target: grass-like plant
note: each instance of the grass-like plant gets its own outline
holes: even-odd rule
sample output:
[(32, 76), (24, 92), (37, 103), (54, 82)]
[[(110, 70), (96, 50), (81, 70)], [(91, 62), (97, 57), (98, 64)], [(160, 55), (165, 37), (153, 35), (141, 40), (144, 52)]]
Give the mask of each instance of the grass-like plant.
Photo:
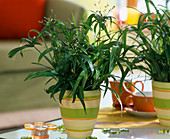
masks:
[[(170, 18), (170, 11), (165, 7), (161, 6), (157, 7), (152, 1), (153, 0), (145, 0), (147, 11), (146, 13), (142, 13), (140, 17), (139, 18), (137, 25), (133, 26), (127, 26), (124, 31), (125, 36), (126, 35), (135, 42), (133, 45), (129, 45), (127, 51), (130, 50), (135, 54), (135, 57), (128, 57), (126, 61), (128, 64), (130, 68), (126, 70), (138, 69), (144, 72), (150, 76), (152, 80), (157, 81), (166, 82), (170, 82), (170, 28), (169, 24)], [(150, 7), (150, 6), (154, 7), (155, 13), (151, 12)], [(131, 61), (127, 62), (129, 59)]]
[[(60, 92), (59, 97), (60, 104), (61, 103), (66, 90), (71, 90), (71, 95), (73, 99), (73, 104), (77, 96), (79, 98), (85, 110), (84, 96), (83, 91), (92, 90), (97, 90), (102, 88), (100, 87), (105, 87), (105, 94), (108, 88), (119, 98), (115, 91), (108, 87), (109, 85), (109, 77), (116, 78), (112, 73), (113, 69), (117, 66), (124, 72), (123, 67), (121, 63), (126, 53), (123, 50), (123, 45), (121, 45), (121, 39), (123, 34), (121, 29), (115, 22), (115, 17), (109, 16), (105, 16), (100, 12), (89, 14), (86, 20), (83, 18), (79, 25), (76, 25), (73, 17), (73, 22), (68, 27), (62, 22), (53, 17), (51, 18), (46, 18), (44, 22), (44, 27), (40, 33), (35, 30), (31, 30), (37, 32), (38, 35), (33, 38), (31, 38), (28, 34), (28, 38), (21, 39), (21, 42), (27, 42), (20, 47), (15, 48), (9, 52), (9, 58), (13, 57), (16, 53), (20, 52), (22, 57), (25, 49), (33, 49), (40, 54), (37, 60), (37, 63), (32, 63), (34, 64), (45, 67), (46, 71), (33, 72), (28, 75), (25, 80), (41, 77), (48, 77), (49, 79), (45, 85), (49, 84), (52, 79), (56, 83), (45, 89), (48, 94), (50, 94), (51, 98), (55, 98), (56, 93)], [(108, 23), (110, 27), (113, 24), (117, 26), (118, 30), (114, 32), (114, 31), (107, 27)], [(42, 58), (46, 60), (50, 64), (46, 65), (41, 63)], [(93, 35), (92, 41), (90, 40), (89, 35), (91, 31)], [(125, 77), (124, 73), (122, 73), (123, 77)], [(105, 85), (102, 85), (104, 81)], [(123, 82), (123, 79), (120, 81)]]

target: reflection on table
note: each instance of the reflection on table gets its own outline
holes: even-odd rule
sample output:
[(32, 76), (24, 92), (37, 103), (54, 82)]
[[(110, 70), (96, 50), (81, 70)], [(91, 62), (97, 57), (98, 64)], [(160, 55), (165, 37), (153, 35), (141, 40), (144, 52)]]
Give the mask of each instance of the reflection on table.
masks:
[[(112, 107), (105, 107), (107, 108), (100, 109), (99, 115), (96, 124), (94, 131), (92, 135), (93, 136), (97, 137), (97, 139), (122, 138), (133, 138), (157, 139), (155, 138), (162, 139), (166, 139), (170, 138), (169, 132), (168, 134), (160, 134), (158, 130), (166, 128), (159, 125), (159, 121), (158, 120), (155, 116), (147, 117), (133, 115), (126, 112), (126, 110), (123, 111), (117, 110)], [(6, 138), (9, 139), (20, 139), (22, 135), (23, 136), (30, 136), (31, 132), (27, 130), (23, 129), (19, 129), (14, 131), (1, 134), (0, 133), (0, 137)], [(123, 132), (119, 134), (114, 134), (110, 135), (109, 133), (105, 134), (102, 131), (103, 128), (113, 128), (114, 130), (118, 130), (121, 128), (125, 128), (129, 129), (129, 132)], [(66, 137), (68, 136), (64, 133), (59, 132), (61, 131), (50, 131), (50, 139), (56, 139), (60, 137), (64, 139), (68, 138)], [(58, 125), (58, 126), (63, 124), (62, 119), (58, 119), (51, 122), (49, 123), (54, 123)]]

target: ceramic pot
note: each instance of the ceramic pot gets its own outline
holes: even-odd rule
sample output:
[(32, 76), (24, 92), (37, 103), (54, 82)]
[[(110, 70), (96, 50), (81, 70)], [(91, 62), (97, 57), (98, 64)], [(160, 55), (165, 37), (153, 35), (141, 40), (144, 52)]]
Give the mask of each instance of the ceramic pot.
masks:
[(95, 90), (91, 91), (84, 91), (84, 100), (86, 107), (86, 114), (81, 103), (79, 99), (77, 97), (74, 103), (72, 103), (73, 100), (71, 95), (70, 92), (71, 91), (66, 91), (66, 92), (62, 101), (62, 104), (60, 104), (60, 109), (64, 126), (65, 129), (68, 136), (68, 137), (73, 138), (85, 138), (91, 135), (93, 131), (96, 121), (99, 109), (99, 108), (101, 93), (99, 90)]
[(166, 126), (170, 126), (170, 83), (166, 82), (164, 82), (152, 81), (152, 85), (153, 93), (154, 104), (156, 109), (158, 120), (159, 118), (160, 125)]

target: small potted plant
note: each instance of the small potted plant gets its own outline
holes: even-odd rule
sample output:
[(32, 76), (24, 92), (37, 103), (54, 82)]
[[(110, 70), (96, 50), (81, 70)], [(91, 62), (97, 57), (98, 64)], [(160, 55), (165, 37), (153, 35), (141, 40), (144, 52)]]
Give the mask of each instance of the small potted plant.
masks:
[[(54, 17), (46, 18), (43, 23), (44, 27), (41, 32), (34, 30), (38, 35), (33, 38), (30, 37), (21, 39), (21, 42), (27, 42), (20, 47), (15, 48), (9, 52), (9, 58), (13, 57), (16, 53), (20, 53), (22, 57), (25, 50), (33, 50), (40, 53), (36, 63), (32, 63), (39, 66), (43, 66), (46, 70), (30, 73), (25, 80), (41, 77), (45, 77), (49, 78), (46, 84), (51, 86), (45, 88), (45, 91), (49, 94), (51, 98), (57, 98), (60, 103), (60, 108), (62, 117), (66, 131), (69, 137), (80, 138), (90, 136), (93, 130), (98, 113), (101, 94), (100, 92), (101, 88), (105, 87), (105, 94), (108, 88), (118, 96), (115, 91), (108, 87), (109, 85), (109, 78), (115, 78), (112, 74), (113, 69), (118, 65), (124, 73), (122, 62), (126, 53), (125, 51), (123, 54), (123, 45), (121, 45), (122, 31), (120, 27), (115, 22), (115, 17), (103, 15), (101, 12), (96, 12), (89, 15), (86, 19), (84, 17), (78, 26), (76, 24), (73, 17), (73, 22), (68, 26)], [(117, 26), (119, 30), (115, 31), (111, 30), (112, 23)], [(90, 31), (93, 35), (93, 39), (88, 38)], [(48, 64), (41, 63), (42, 58), (46, 60)], [(50, 84), (53, 79), (54, 83)], [(122, 85), (123, 80), (122, 78), (121, 83)], [(108, 23), (110, 27), (107, 27)], [(115, 40), (116, 35), (118, 36)]]
[[(158, 7), (150, 0), (145, 0), (146, 5), (147, 9), (147, 12), (141, 15), (139, 18), (137, 25), (133, 26), (127, 26), (124, 32), (126, 35), (130, 33), (129, 38), (133, 40), (135, 44), (127, 46), (128, 47), (127, 49), (134, 53), (135, 57), (131, 58), (129, 57), (127, 61), (129, 60), (129, 64), (130, 69), (136, 69), (140, 70), (144, 72), (150, 76), (152, 80), (152, 87), (153, 91), (154, 103), (159, 120), (161, 125), (168, 126), (170, 126), (170, 96), (168, 92), (170, 92), (170, 28), (169, 24), (170, 16), (170, 12), (167, 8), (162, 6), (158, 10)], [(154, 9), (155, 13), (151, 13), (150, 6), (154, 7)]]

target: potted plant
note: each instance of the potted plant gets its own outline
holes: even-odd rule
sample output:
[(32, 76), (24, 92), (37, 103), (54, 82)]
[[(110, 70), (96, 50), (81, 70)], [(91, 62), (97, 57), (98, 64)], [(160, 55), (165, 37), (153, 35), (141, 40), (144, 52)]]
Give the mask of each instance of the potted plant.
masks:
[[(168, 126), (170, 126), (170, 96), (168, 92), (170, 92), (170, 28), (169, 24), (170, 16), (170, 11), (165, 7), (161, 6), (161, 8), (157, 8), (154, 3), (150, 0), (145, 0), (146, 6), (147, 8), (147, 12), (143, 14), (143, 12), (139, 18), (137, 25), (133, 26), (127, 26), (124, 31), (125, 34), (131, 39), (135, 42), (135, 43), (131, 45), (127, 45), (127, 50), (129, 50), (135, 54), (135, 57), (129, 57), (127, 58), (127, 62), (130, 68), (126, 70), (135, 69), (141, 70), (150, 76), (152, 80), (152, 87), (153, 91), (154, 103), (159, 120), (161, 125)], [(155, 13), (152, 13), (150, 9), (151, 5), (154, 9)], [(132, 35), (127, 35), (130, 34)]]
[[(100, 94), (101, 87), (105, 87), (105, 94), (108, 88), (118, 96), (115, 91), (108, 87), (110, 77), (114, 78), (114, 75), (111, 74), (114, 68), (118, 65), (123, 70), (123, 66), (121, 63), (126, 53), (123, 53), (123, 45), (121, 45), (122, 31), (118, 25), (118, 30), (114, 32), (114, 31), (107, 27), (108, 23), (111, 27), (112, 24), (117, 25), (114, 17), (110, 16), (105, 16), (100, 12), (96, 12), (89, 15), (86, 19), (83, 17), (79, 25), (76, 25), (73, 17), (73, 22), (68, 27), (62, 22), (58, 20), (54, 17), (49, 18), (45, 18), (44, 23), (44, 28), (39, 32), (35, 30), (30, 30), (39, 34), (33, 38), (31, 38), (28, 33), (28, 38), (21, 39), (21, 43), (26, 42), (20, 47), (15, 48), (9, 52), (9, 58), (13, 57), (16, 53), (20, 53), (22, 57), (25, 50), (33, 50), (39, 53), (38, 62), (31, 63), (45, 68), (45, 70), (31, 73), (27, 76), (25, 80), (32, 79), (40, 77), (45, 77), (49, 78), (44, 86), (51, 85), (44, 90), (49, 94), (51, 98), (56, 98), (59, 100), (61, 113), (66, 132), (70, 137), (79, 138), (90, 136), (93, 130), (97, 116), (99, 108), (101, 93)], [(93, 35), (93, 39), (90, 40), (89, 35), (91, 31)], [(48, 64), (41, 63), (42, 58), (46, 60)], [(53, 79), (54, 83), (52, 85), (50, 84)], [(114, 38), (116, 34), (118, 37)], [(55, 94), (59, 94), (56, 97)], [(122, 85), (123, 78), (121, 82)]]

